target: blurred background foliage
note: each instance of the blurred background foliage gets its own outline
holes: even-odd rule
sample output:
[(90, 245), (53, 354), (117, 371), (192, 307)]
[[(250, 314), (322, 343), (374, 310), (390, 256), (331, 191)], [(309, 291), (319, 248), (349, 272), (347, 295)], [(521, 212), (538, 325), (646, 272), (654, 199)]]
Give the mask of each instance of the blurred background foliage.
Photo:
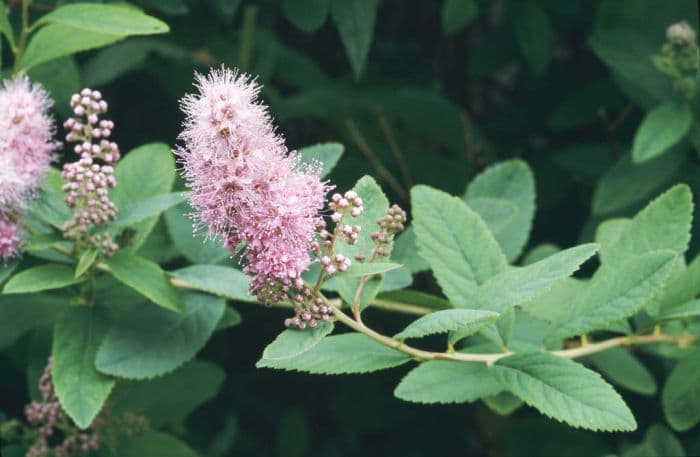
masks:
[[(57, 100), (57, 117), (66, 117), (68, 96), (83, 86), (99, 88), (110, 102), (122, 151), (154, 140), (174, 144), (181, 120), (177, 99), (191, 90), (193, 72), (224, 64), (256, 75), (290, 150), (326, 140), (344, 143), (347, 152), (330, 177), (340, 190), (348, 189), (363, 173), (377, 177), (391, 199), (408, 208), (407, 191), (413, 184), (424, 183), (461, 195), (468, 181), (487, 165), (506, 158), (521, 157), (533, 167), (537, 186), (537, 208), (530, 248), (545, 242), (565, 246), (592, 239), (599, 221), (632, 215), (673, 182), (686, 182), (700, 193), (700, 109), (697, 96), (692, 104), (693, 120), (685, 137), (661, 155), (637, 164), (631, 155), (634, 136), (646, 112), (661, 102), (679, 97), (669, 78), (654, 66), (651, 56), (659, 53), (669, 24), (684, 20), (697, 29), (699, 11), (694, 0), (268, 0), (139, 0), (132, 2), (171, 25), (168, 35), (127, 39), (102, 49), (56, 60), (33, 68), (29, 74), (44, 83)], [(264, 346), (280, 331), (284, 312), (240, 305), (245, 325), (216, 334), (201, 356), (226, 368), (227, 378), (216, 377), (219, 393), (191, 416), (168, 427), (209, 456), (240, 455), (272, 456), (433, 455), (665, 455), (654, 440), (665, 431), (651, 426), (662, 421), (659, 398), (625, 394), (641, 425), (635, 434), (598, 434), (566, 428), (524, 407), (506, 418), (481, 405), (418, 406), (396, 400), (390, 393), (406, 368), (398, 368), (370, 376), (317, 377), (254, 368)], [(3, 409), (17, 416), (26, 397), (23, 361), (35, 342), (23, 339), (16, 360), (2, 360)], [(690, 455), (700, 454), (700, 428), (678, 435)], [(433, 281), (425, 274), (416, 276), (413, 287), (437, 293)], [(38, 16), (56, 3), (36, 0), (31, 7)], [(691, 258), (698, 252), (697, 210)], [(374, 314), (369, 319), (384, 320), (401, 318)]]

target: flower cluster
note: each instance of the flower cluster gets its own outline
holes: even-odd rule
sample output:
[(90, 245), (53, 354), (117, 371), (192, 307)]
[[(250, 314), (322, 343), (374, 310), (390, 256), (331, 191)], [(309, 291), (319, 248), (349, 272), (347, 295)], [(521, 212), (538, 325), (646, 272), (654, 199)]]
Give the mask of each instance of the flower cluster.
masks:
[[(25, 407), (25, 413), (28, 423), (37, 429), (38, 435), (36, 440), (26, 453), (27, 457), (40, 457), (51, 455), (58, 457), (66, 457), (76, 452), (88, 453), (97, 450), (100, 444), (100, 437), (99, 433), (109, 413), (108, 408), (104, 408), (95, 419), (88, 430), (81, 431), (71, 425), (56, 396), (52, 382), (51, 373), (52, 362), (50, 357), (38, 384), (41, 395), (42, 401), (33, 401)], [(52, 447), (50, 440), (55, 437), (57, 429), (62, 432), (63, 440), (58, 444)]]
[(667, 29), (666, 36), (667, 40), (661, 47), (660, 69), (669, 75), (672, 79), (676, 89), (689, 99), (693, 98), (697, 90), (697, 74), (700, 69), (700, 63), (699, 48), (696, 42), (696, 32), (687, 22), (683, 21), (670, 25)]
[(106, 256), (112, 255), (118, 248), (108, 232), (92, 233), (91, 228), (104, 226), (115, 219), (117, 214), (117, 207), (109, 198), (108, 189), (116, 186), (113, 166), (121, 158), (117, 143), (109, 141), (114, 125), (112, 121), (100, 119), (100, 115), (104, 114), (109, 108), (99, 91), (86, 89), (71, 97), (71, 107), (76, 117), (72, 117), (65, 121), (64, 128), (68, 130), (66, 141), (75, 143), (74, 152), (80, 157), (77, 161), (65, 164), (61, 174), (68, 182), (62, 187), (66, 194), (65, 203), (74, 210), (73, 218), (64, 224), (63, 231), (65, 237), (75, 241), (85, 247), (89, 246), (97, 248)]
[(187, 117), (180, 137), (185, 146), (174, 151), (182, 164), (188, 185), (193, 190), (191, 201), (198, 223), (207, 226), (209, 235), (223, 238), (227, 248), (234, 252), (241, 244), (246, 262), (244, 272), (252, 276), (251, 290), (264, 304), (286, 299), (291, 288), (300, 283), (300, 276), (310, 265), (309, 251), (317, 230), (324, 225), (318, 212), (323, 208), (329, 185), (319, 179), (320, 165), (302, 165), (296, 152), (288, 152), (283, 140), (275, 131), (266, 106), (257, 101), (260, 87), (246, 75), (223, 68), (195, 78), (198, 93), (185, 96), (180, 104)]
[(405, 224), (407, 220), (407, 216), (405, 211), (401, 209), (398, 205), (394, 204), (387, 211), (386, 215), (378, 219), (377, 223), (379, 230), (371, 234), (371, 238), (375, 244), (375, 253), (376, 257), (387, 257), (390, 255), (389, 246), (396, 235), (402, 232), (405, 228)]
[(4, 81), (0, 87), (0, 261), (5, 262), (18, 254), (21, 241), (20, 226), (26, 201), (33, 196), (50, 164), (55, 159), (55, 152), (60, 144), (54, 141), (54, 123), (48, 112), (53, 103), (40, 84), (31, 84), (26, 76), (21, 75), (13, 79)]

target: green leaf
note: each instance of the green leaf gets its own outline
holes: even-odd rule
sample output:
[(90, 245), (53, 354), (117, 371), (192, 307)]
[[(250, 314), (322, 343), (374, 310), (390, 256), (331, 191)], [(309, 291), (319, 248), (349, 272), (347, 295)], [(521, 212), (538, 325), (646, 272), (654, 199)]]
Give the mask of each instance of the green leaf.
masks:
[(547, 416), (575, 427), (598, 431), (631, 431), (636, 429), (636, 422), (631, 412), (617, 392), (596, 373), (571, 360), (545, 353), (520, 353), (501, 359), (492, 368), (494, 375), (503, 386), (521, 399)]
[(26, 295), (0, 296), (0, 350), (8, 347), (29, 331), (42, 326), (52, 325), (57, 315), (69, 306), (68, 298), (55, 294), (31, 293)]
[(674, 148), (663, 156), (640, 164), (636, 164), (632, 162), (631, 154), (626, 153), (609, 169), (599, 182), (594, 193), (592, 210), (595, 215), (611, 214), (646, 201), (672, 181), (687, 161), (686, 152), (681, 148)]
[(337, 164), (344, 152), (344, 146), (339, 143), (320, 143), (315, 145), (309, 146), (298, 150), (302, 163), (309, 164), (319, 163), (323, 166), (320, 175), (321, 179), (328, 176)]
[(239, 301), (248, 302), (257, 302), (257, 299), (249, 294), (249, 289), (250, 277), (245, 275), (242, 271), (229, 267), (210, 265), (193, 265), (168, 273), (173, 277), (185, 282), (184, 287), (199, 290), (226, 298)]
[(474, 363), (447, 361), (428, 361), (420, 364), (406, 375), (395, 389), (394, 395), (402, 400), (419, 403), (463, 403), (472, 402), (484, 397), (497, 394), (502, 388), (485, 365), (480, 363)]
[(75, 278), (79, 278), (81, 276), (92, 266), (96, 259), (98, 255), (98, 251), (95, 249), (87, 249), (81, 256), (76, 267), (74, 275)]
[(397, 366), (410, 360), (409, 356), (382, 345), (362, 334), (344, 334), (324, 338), (317, 344), (310, 349), (294, 357), (274, 360), (260, 359), (255, 366), (304, 372), (315, 374), (333, 375), (355, 373), (367, 373)]
[(646, 434), (643, 442), (633, 445), (628, 445), (623, 447), (624, 451), (621, 453), (621, 457), (660, 457), (673, 456), (684, 457), (686, 454), (681, 444), (676, 437), (661, 425), (655, 424), (650, 427)]
[(59, 229), (61, 228), (64, 223), (72, 217), (72, 211), (65, 203), (65, 193), (61, 190), (62, 186), (65, 182), (61, 176), (59, 171), (54, 168), (49, 168), (46, 173), (40, 187), (40, 193), (39, 198), (33, 205), (32, 212), (45, 222)]
[(122, 457), (138, 457), (153, 456), (184, 457), (198, 457), (198, 454), (186, 444), (171, 435), (162, 432), (154, 431), (149, 431), (139, 436), (130, 437), (130, 439), (121, 441), (116, 454)]
[(71, 55), (79, 52), (102, 47), (120, 40), (122, 36), (92, 31), (76, 29), (72, 27), (60, 24), (52, 24), (42, 28), (33, 35), (20, 61), (20, 67), (25, 71), (31, 68), (54, 59)]
[(170, 30), (166, 23), (147, 15), (135, 8), (113, 4), (76, 3), (62, 6), (44, 15), (37, 21), (36, 25), (49, 24), (60, 24), (76, 29), (120, 36), (137, 35), (146, 35), (166, 33)]
[(541, 77), (547, 72), (551, 58), (554, 39), (554, 31), (544, 9), (534, 2), (516, 2), (509, 2), (508, 7), (512, 8), (511, 17), (514, 32), (521, 51), (534, 77)]
[(12, 47), (16, 46), (13, 30), (8, 18), (7, 14), (8, 14), (5, 6), (4, 1), (0, 1), (0, 39), (4, 35)]
[(185, 311), (178, 314), (157, 307), (145, 305), (139, 312), (128, 313), (108, 331), (97, 353), (96, 362), (97, 369), (104, 373), (130, 379), (148, 379), (171, 372), (193, 357), (204, 345), (214, 331), (224, 312), (225, 303), (222, 299), (198, 293), (192, 293), (184, 295)]
[(700, 384), (698, 380), (700, 376), (700, 349), (691, 349), (672, 371), (663, 389), (662, 396), (662, 405), (667, 422), (677, 431), (685, 431), (690, 429), (700, 422)]
[(331, 15), (336, 25), (340, 38), (357, 79), (363, 73), (373, 36), (376, 17), (380, 1), (376, 0), (331, 0)]
[[(568, 93), (558, 105), (549, 118), (548, 125), (552, 130), (563, 130), (588, 124), (598, 119), (600, 109), (611, 109), (622, 105), (624, 100), (619, 92), (615, 88), (608, 77), (588, 84)], [(587, 165), (582, 163), (577, 165), (582, 166)]]
[(654, 323), (658, 323), (670, 320), (681, 319), (688, 319), (692, 317), (700, 316), (700, 298), (683, 304), (668, 308), (662, 308), (662, 312), (658, 315), (654, 317)]
[(505, 270), (507, 266), (506, 260), (499, 246), (481, 217), (469, 208), (462, 200), (435, 189), (423, 185), (414, 187), (411, 191), (411, 198), (417, 244), (422, 257), (429, 263), (438, 282), (451, 303), (465, 305), (469, 303), (478, 286), (491, 277)]
[(454, 331), (465, 332), (469, 334), (474, 334), (484, 327), (494, 323), (498, 318), (500, 314), (489, 311), (465, 309), (454, 309), (438, 311), (428, 314), (414, 321), (401, 332), (394, 336), (395, 339), (419, 338), (429, 335)]
[(171, 239), (177, 250), (181, 254), (187, 259), (194, 263), (201, 264), (215, 264), (231, 256), (233, 254), (225, 249), (222, 242), (218, 239), (213, 239), (207, 238), (200, 233), (193, 233), (193, 222), (188, 216), (193, 212), (192, 208), (185, 202), (166, 211), (165, 216), (166, 226)]
[(121, 282), (135, 290), (155, 303), (169, 310), (178, 312), (183, 310), (183, 303), (178, 291), (172, 286), (163, 270), (155, 263), (141, 257), (131, 255), (127, 252), (121, 251), (112, 257), (105, 260), (111, 274)]
[(561, 251), (561, 248), (560, 248), (554, 244), (548, 243), (544, 243), (534, 247), (527, 252), (524, 256), (522, 260), (522, 265), (525, 266), (529, 265), (544, 259), (557, 253)]
[(669, 277), (676, 255), (672, 251), (665, 250), (647, 253), (624, 262), (617, 268), (608, 270), (606, 274), (597, 275), (583, 292), (576, 297), (571, 297), (574, 301), (568, 311), (555, 325), (548, 338), (549, 341), (586, 333), (590, 331), (605, 328), (607, 325), (630, 316), (642, 308), (653, 298)]
[(280, 333), (263, 351), (262, 359), (273, 360), (285, 359), (297, 356), (310, 349), (320, 342), (326, 336), (332, 332), (334, 326), (332, 322), (320, 322), (316, 328), (310, 328), (302, 330), (294, 329), (288, 329)]
[(180, 192), (174, 192), (172, 193), (162, 194), (142, 200), (126, 206), (119, 210), (119, 215), (116, 221), (112, 222), (112, 226), (119, 227), (128, 226), (142, 221), (149, 218), (158, 216), (164, 211), (186, 200), (190, 196), (186, 193)]
[(94, 362), (98, 347), (108, 327), (108, 322), (98, 309), (83, 307), (70, 307), (55, 324), (52, 352), (52, 377), (56, 394), (63, 408), (80, 429), (88, 428), (101, 409), (115, 384), (113, 379), (97, 371)]
[(45, 264), (24, 270), (11, 277), (5, 285), (2, 292), (4, 294), (10, 294), (33, 293), (45, 290), (57, 289), (67, 287), (81, 281), (75, 278), (73, 268), (65, 265), (51, 264)]
[(642, 97), (646, 103), (669, 98), (673, 96), (673, 89), (669, 79), (652, 65), (649, 56), (658, 51), (658, 37), (650, 38), (626, 29), (599, 29), (590, 36), (588, 42), (594, 53), (620, 77), (626, 82), (640, 89), (650, 97)]
[[(175, 160), (169, 146), (163, 143), (149, 143), (136, 148), (127, 153), (115, 168), (114, 176), (118, 184), (109, 194), (118, 208), (124, 208), (155, 196), (171, 192), (176, 178)], [(155, 226), (158, 218), (153, 217), (129, 227), (137, 233), (130, 241), (130, 245), (121, 249), (134, 253), (142, 246)], [(154, 170), (159, 170), (155, 174)]]
[[(519, 160), (509, 160), (493, 165), (480, 174), (469, 184), (464, 197), (467, 203), (471, 206), (472, 201), (482, 198), (491, 198), (509, 201), (516, 206), (517, 210), (514, 217), (508, 222), (504, 228), (493, 233), (509, 262), (515, 261), (521, 253), (527, 243), (531, 229), (535, 210), (535, 184), (533, 175), (526, 162)], [(486, 219), (491, 219), (484, 213), (479, 213)], [(475, 210), (481, 206), (477, 203)]]
[(319, 29), (326, 21), (331, 0), (284, 0), (283, 5), (283, 9), (286, 16), (296, 27), (305, 32), (313, 32)]
[(592, 355), (591, 360), (600, 372), (614, 383), (633, 392), (643, 395), (654, 395), (656, 392), (656, 383), (652, 375), (647, 368), (628, 351), (621, 348), (614, 348)]
[(158, 428), (182, 420), (199, 406), (215, 397), (225, 381), (226, 375), (223, 369), (211, 362), (194, 360), (187, 363), (171, 373), (155, 379), (128, 383), (119, 383), (112, 395), (112, 401), (115, 415), (127, 412), (144, 416), (149, 420), (151, 427)]
[(478, 288), (472, 300), (466, 305), (475, 308), (501, 312), (530, 300), (547, 291), (558, 282), (574, 273), (582, 264), (596, 253), (599, 245), (590, 243), (563, 250), (535, 263), (522, 267), (513, 267), (491, 278)]
[(391, 259), (405, 266), (410, 273), (416, 273), (424, 271), (430, 268), (427, 262), (419, 255), (416, 243), (415, 234), (412, 224), (402, 233), (397, 236), (394, 241), (394, 245)]
[[(368, 176), (363, 176), (352, 189), (362, 198), (364, 210), (360, 216), (352, 219), (352, 224), (360, 225), (363, 229), (356, 244), (350, 245), (343, 243), (336, 247), (336, 253), (341, 253), (351, 259), (355, 259), (356, 255), (361, 253), (369, 258), (375, 246), (371, 236), (378, 219), (384, 216), (389, 207), (389, 203), (381, 188), (374, 179)], [(333, 280), (341, 297), (348, 303), (352, 303), (361, 278), (339, 276)], [(362, 309), (369, 305), (379, 291), (382, 280), (377, 278), (368, 280), (363, 292), (360, 303)], [(391, 252), (393, 242), (388, 247)]]
[(441, 9), (441, 21), (443, 33), (448, 37), (455, 34), (468, 25), (475, 19), (478, 13), (478, 7), (475, 0), (444, 0)]
[(468, 204), (470, 208), (480, 215), (496, 239), (498, 240), (499, 236), (503, 236), (504, 232), (515, 218), (519, 210), (518, 206), (509, 200), (496, 198), (482, 197), (477, 197), (469, 200)]
[(687, 249), (690, 238), (690, 232), (693, 216), (693, 207), (692, 194), (688, 186), (684, 184), (680, 184), (673, 187), (651, 202), (628, 223), (621, 230), (617, 240), (608, 248), (604, 257), (606, 266), (614, 266), (641, 254), (663, 249), (671, 250), (680, 255)]
[[(666, 314), (676, 312), (676, 307), (682, 306), (700, 294), (700, 254), (690, 264), (687, 268), (682, 269), (672, 277), (664, 291), (663, 296), (659, 304), (659, 308), (662, 314)], [(682, 262), (683, 258), (678, 260)]]
[(634, 162), (641, 163), (649, 160), (662, 154), (682, 139), (689, 131), (692, 121), (692, 114), (689, 106), (685, 105), (680, 106), (675, 103), (668, 102), (660, 105), (647, 113), (635, 134), (632, 155)]
[(222, 317), (217, 325), (216, 331), (225, 329), (239, 325), (242, 321), (242, 317), (239, 312), (235, 309), (229, 306), (227, 306)]
[(0, 285), (2, 285), (6, 279), (10, 277), (20, 263), (18, 259), (13, 260), (13, 261), (0, 265)]
[(601, 245), (599, 256), (602, 263), (609, 263), (608, 252), (619, 240), (621, 235), (632, 220), (627, 218), (614, 218), (603, 221), (596, 229), (595, 236), (595, 241)]
[[(72, 108), (70, 108), (70, 98), (72, 94), (78, 93), (81, 89), (80, 71), (74, 58), (72, 57), (65, 57), (56, 59), (34, 67), (26, 73), (32, 81), (41, 83), (54, 101), (53, 109), (60, 118), (66, 118), (74, 115)], [(63, 197), (65, 197), (65, 193), (61, 192)]]
[(483, 401), (489, 409), (498, 414), (504, 416), (508, 416), (522, 406), (523, 401), (508, 391), (503, 391), (498, 394), (482, 398)]

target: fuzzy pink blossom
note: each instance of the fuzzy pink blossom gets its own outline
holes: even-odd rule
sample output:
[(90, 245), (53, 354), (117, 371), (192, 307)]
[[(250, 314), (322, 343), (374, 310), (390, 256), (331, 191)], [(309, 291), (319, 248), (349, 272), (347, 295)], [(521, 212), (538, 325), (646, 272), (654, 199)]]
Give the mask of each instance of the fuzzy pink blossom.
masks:
[(21, 241), (20, 232), (20, 226), (17, 221), (12, 220), (8, 215), (0, 211), (0, 263), (3, 263), (14, 257), (18, 254)]
[(55, 151), (61, 145), (54, 140), (54, 121), (47, 113), (53, 103), (40, 84), (31, 84), (26, 76), (21, 75), (13, 79), (4, 81), (0, 89), (0, 206), (19, 208), (37, 188), (44, 174), (55, 157)]
[(324, 224), (318, 212), (323, 208), (329, 185), (319, 179), (320, 166), (303, 166), (297, 153), (288, 151), (281, 136), (276, 133), (266, 106), (258, 101), (260, 87), (247, 75), (223, 68), (196, 77), (197, 94), (189, 94), (182, 99), (181, 107), (187, 117), (180, 137), (185, 146), (174, 150), (182, 163), (187, 184), (193, 191), (190, 203), (195, 210), (195, 219), (208, 228), (209, 235), (221, 237), (232, 252), (243, 243), (246, 262), (244, 271), (253, 276), (250, 288), (262, 302), (272, 302), (283, 298), (293, 282), (310, 264), (309, 252), (317, 229)]

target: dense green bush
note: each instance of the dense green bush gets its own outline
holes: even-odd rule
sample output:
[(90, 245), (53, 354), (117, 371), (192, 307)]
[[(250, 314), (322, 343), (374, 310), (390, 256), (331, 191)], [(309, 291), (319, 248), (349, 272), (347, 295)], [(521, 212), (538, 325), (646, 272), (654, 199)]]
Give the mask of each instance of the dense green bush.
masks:
[[(136, 0), (132, 3), (3, 0), (0, 9), (0, 229), (0, 454), (43, 455), (41, 436), (54, 455), (81, 455), (80, 447), (102, 456), (351, 455), (572, 455), (667, 456), (700, 454), (700, 210), (700, 134), (698, 6), (691, 0), (402, 0)], [(211, 232), (226, 237), (233, 253), (206, 236), (201, 215), (247, 185), (232, 178), (206, 203), (202, 188), (219, 175), (192, 171), (192, 155), (218, 153), (196, 148), (184, 128), (199, 128), (190, 104), (182, 114), (177, 101), (194, 92), (193, 75), (224, 67), (254, 75), (279, 132), (305, 165), (263, 164), (258, 172), (327, 179), (341, 195), (323, 216), (362, 226), (357, 244), (346, 244), (340, 230), (319, 237), (318, 260), (288, 292), (279, 278), (249, 292), (251, 252), (258, 238), (236, 235), (251, 218)], [(110, 197), (96, 206), (101, 219), (80, 220), (86, 201), (66, 182), (82, 183), (92, 163)], [(30, 89), (24, 78), (45, 88), (63, 146), (50, 139), (46, 115), (15, 94)], [(15, 168), (37, 163), (39, 149), (47, 161), (56, 149), (54, 168), (22, 175)], [(250, 194), (251, 214), (270, 198), (257, 185)], [(352, 215), (338, 203), (343, 195), (364, 213)], [(235, 113), (257, 116), (245, 99)], [(221, 129), (222, 141), (249, 134)], [(303, 208), (301, 196), (279, 212)], [(284, 238), (273, 229), (260, 237)], [(115, 123), (88, 120), (93, 113)], [(353, 261), (347, 269), (338, 253)]]

